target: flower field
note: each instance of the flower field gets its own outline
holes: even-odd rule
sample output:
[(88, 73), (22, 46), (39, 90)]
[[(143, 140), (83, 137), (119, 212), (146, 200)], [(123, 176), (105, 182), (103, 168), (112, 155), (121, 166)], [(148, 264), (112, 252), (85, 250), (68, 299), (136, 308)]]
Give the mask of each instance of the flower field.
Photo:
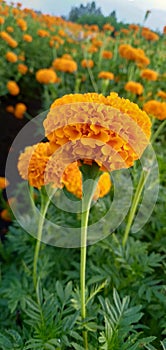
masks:
[(70, 22), (62, 18), (36, 12), (21, 5), (9, 5), (0, 0), (0, 124), (2, 135), (0, 143), (1, 150), (0, 163), (0, 260), (1, 264), (0, 287), (0, 350), (58, 350), (62, 349), (77, 350), (166, 350), (166, 277), (165, 273), (166, 239), (165, 197), (166, 193), (165, 163), (166, 151), (166, 73), (165, 68), (166, 26), (160, 34), (145, 27), (147, 14), (142, 25), (131, 24), (117, 31), (110, 23), (105, 23), (100, 29), (97, 24), (87, 25)]

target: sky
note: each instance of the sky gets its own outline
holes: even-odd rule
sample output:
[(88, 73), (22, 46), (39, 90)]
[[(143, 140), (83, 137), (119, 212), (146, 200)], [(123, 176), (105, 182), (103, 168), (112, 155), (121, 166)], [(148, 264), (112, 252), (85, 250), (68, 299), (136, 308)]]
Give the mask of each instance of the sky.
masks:
[[(157, 29), (162, 30), (166, 23), (166, 0), (95, 0), (97, 7), (100, 7), (104, 15), (107, 15), (115, 9), (117, 16), (118, 20), (122, 20), (123, 22), (134, 23), (142, 23), (145, 14), (147, 10), (151, 10), (151, 13), (148, 18), (146, 22), (146, 26), (148, 26), (152, 29)], [(32, 8), (36, 10), (40, 10), (45, 13), (49, 13), (58, 16), (63, 15), (67, 16), (72, 6), (79, 6), (81, 3), (85, 5), (89, 2), (92, 2), (92, 0), (37, 0), (22, 0), (23, 7), (27, 7)], [(17, 3), (15, 0), (12, 2)], [(9, 3), (9, 1), (6, 2)]]

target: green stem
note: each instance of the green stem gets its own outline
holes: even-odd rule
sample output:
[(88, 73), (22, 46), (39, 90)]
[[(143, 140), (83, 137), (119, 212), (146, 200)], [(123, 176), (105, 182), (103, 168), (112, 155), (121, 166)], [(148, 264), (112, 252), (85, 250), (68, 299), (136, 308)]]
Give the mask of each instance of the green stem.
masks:
[(87, 68), (91, 82), (95, 92), (98, 93), (98, 87), (95, 81), (92, 71), (88, 66)]
[(166, 118), (160, 125), (154, 134), (151, 139), (151, 143), (155, 143), (154, 142), (157, 138), (162, 130), (166, 124)]
[[(88, 206), (87, 211), (86, 211), (82, 213), (81, 222), (81, 255), (80, 274), (80, 279), (81, 299), (81, 317), (83, 321), (86, 317), (86, 309), (85, 290), (85, 286), (86, 266), (86, 259), (87, 245), (86, 247), (87, 241), (87, 232), (88, 220), (90, 208), (90, 201)], [(83, 331), (83, 336), (85, 349), (87, 350), (88, 348), (88, 344), (87, 331)]]
[[(80, 268), (80, 284), (81, 306), (81, 316), (83, 323), (86, 317), (86, 296), (85, 298), (86, 285), (85, 281), (86, 277), (86, 263), (87, 241), (87, 233), (89, 214), (90, 212), (90, 208), (94, 193), (97, 185), (97, 181), (100, 173), (99, 168), (97, 165), (87, 166), (89, 165), (83, 165), (80, 169), (82, 173), (82, 178), (83, 186), (82, 184), (83, 193), (82, 202), (81, 225), (81, 235)], [(88, 335), (86, 329), (84, 332), (83, 330), (84, 350), (88, 350)], [(90, 182), (86, 182), (86, 180), (91, 180)]]
[(145, 183), (149, 174), (148, 171), (142, 170), (142, 171), (138, 185), (133, 199), (132, 205), (130, 209), (128, 220), (125, 231), (122, 243), (123, 245), (124, 248), (127, 242), (130, 230), (138, 205), (140, 199), (144, 186)]
[(33, 265), (33, 281), (35, 289), (36, 289), (37, 283), (37, 267), (39, 254), (41, 243), (43, 227), (46, 215), (48, 208), (49, 205), (52, 197), (51, 196), (47, 198), (47, 200), (45, 203), (44, 197), (41, 192), (41, 205), (40, 216), (38, 225), (37, 238), (35, 249)]

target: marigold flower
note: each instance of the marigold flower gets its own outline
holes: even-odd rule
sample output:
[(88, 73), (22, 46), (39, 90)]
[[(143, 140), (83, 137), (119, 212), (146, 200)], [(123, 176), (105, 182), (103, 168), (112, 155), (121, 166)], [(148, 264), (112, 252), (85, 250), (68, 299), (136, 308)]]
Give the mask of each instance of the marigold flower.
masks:
[(21, 18), (20, 18), (18, 19), (17, 20), (17, 24), (22, 31), (26, 31), (27, 29), (27, 25), (26, 21)]
[(64, 59), (73, 60), (72, 56), (71, 55), (66, 53), (67, 54), (63, 54), (62, 58)]
[(6, 29), (9, 33), (13, 33), (14, 32), (14, 28), (10, 26), (9, 25)]
[(142, 66), (147, 66), (150, 62), (150, 61), (147, 56), (146, 58), (144, 51), (143, 50), (138, 48), (138, 49), (131, 46), (132, 45), (127, 44), (123, 44), (119, 46), (119, 52), (120, 56), (129, 60), (134, 61), (139, 64), (144, 65)]
[(6, 60), (9, 62), (13, 63), (17, 62), (18, 58), (16, 54), (12, 52), (7, 52), (5, 58), (6, 56)]
[(163, 34), (166, 34), (166, 26), (164, 26), (163, 30)]
[(147, 113), (153, 115), (153, 117), (158, 118), (156, 119), (162, 120), (166, 119), (166, 103), (164, 102), (160, 102), (155, 100), (151, 100), (149, 101), (144, 104), (143, 108), (146, 112)]
[(166, 99), (166, 92), (161, 90), (159, 92), (158, 90), (157, 96), (163, 99)]
[(110, 72), (105, 71), (101, 71), (98, 75), (98, 78), (103, 79), (114, 80), (114, 74)]
[(143, 84), (137, 83), (139, 82), (130, 81), (126, 83), (124, 88), (125, 90), (133, 93), (137, 95), (141, 95), (142, 94), (144, 89), (142, 85)]
[(102, 57), (106, 59), (110, 59), (114, 56), (113, 55), (111, 51), (104, 50), (102, 53)]
[(5, 21), (6, 20), (2, 17), (0, 17), (0, 25), (3, 25)]
[(31, 146), (25, 148), (24, 152), (20, 154), (18, 161), (18, 170), (20, 175), (24, 180), (28, 180), (31, 186), (35, 187), (40, 189), (44, 184), (45, 186), (45, 170), (50, 156), (53, 151), (49, 143), (45, 143), (41, 143)]
[(83, 59), (81, 62), (81, 66), (84, 68), (93, 68), (94, 66), (94, 61), (90, 59), (89, 60), (87, 59)]
[(56, 83), (58, 80), (58, 78), (56, 74), (53, 70), (49, 69), (41, 69), (36, 72), (36, 79), (39, 83), (46, 84)]
[(156, 71), (149, 69), (144, 69), (143, 71), (142, 69), (141, 76), (141, 77), (147, 80), (152, 81), (156, 81), (158, 78), (158, 73)]
[(31, 35), (27, 34), (24, 34), (23, 36), (23, 40), (27, 42), (32, 42), (33, 39)]
[(14, 107), (11, 105), (10, 105), (6, 107), (6, 111), (10, 113), (14, 114)]
[(24, 64), (20, 63), (19, 65), (18, 63), (18, 71), (23, 75), (25, 75), (28, 71), (28, 67)]
[(7, 209), (3, 209), (0, 213), (0, 215), (1, 219), (7, 222), (11, 222), (12, 220), (10, 211)]
[(0, 189), (4, 189), (9, 185), (9, 181), (4, 177), (0, 177)]
[[(82, 177), (81, 172), (77, 163), (78, 162), (74, 162), (69, 165), (65, 170), (62, 177), (62, 184), (64, 184), (67, 190), (79, 198), (82, 198)], [(97, 200), (97, 199), (105, 196), (109, 191), (111, 187), (111, 182), (109, 173), (104, 172), (100, 177), (98, 183), (93, 199)]]
[(142, 32), (142, 36), (146, 39), (150, 41), (157, 41), (159, 40), (159, 36), (155, 33), (148, 29), (143, 28)]
[[(106, 97), (93, 93), (89, 93), (84, 95), (78, 94), (72, 95), (72, 94), (64, 96), (53, 103), (44, 124), (46, 135), (50, 142), (59, 147), (59, 149), (56, 153), (56, 157), (63, 158), (63, 153), (60, 146), (65, 147), (66, 159), (80, 159), (82, 154), (83, 159), (92, 159), (97, 162), (100, 166), (104, 165), (110, 171), (123, 167), (128, 167), (133, 165), (134, 161), (139, 158), (147, 145), (150, 134), (150, 130), (151, 124), (150, 120), (145, 112), (140, 110), (138, 106), (130, 101), (119, 97), (115, 92)], [(112, 148), (114, 155), (111, 152), (110, 147)], [(50, 168), (56, 168), (52, 164)]]
[(49, 37), (49, 35), (50, 35), (48, 31), (41, 29), (40, 28), (37, 32), (37, 34), (41, 37)]
[(14, 96), (18, 95), (20, 91), (20, 89), (16, 82), (14, 81), (8, 81), (7, 86), (7, 88), (10, 94)]
[(77, 64), (74, 60), (70, 60), (62, 58), (58, 58), (53, 61), (52, 65), (56, 70), (70, 73), (75, 73), (73, 72), (77, 71)]
[(108, 23), (107, 23), (103, 25), (103, 30), (106, 31), (112, 31), (110, 32), (114, 31), (114, 27)]
[(18, 119), (22, 119), (27, 109), (26, 105), (23, 103), (17, 103), (14, 110), (14, 116)]
[(138, 32), (139, 28), (139, 26), (135, 24), (130, 24), (129, 27), (129, 29), (134, 30), (136, 32)]
[(17, 41), (12, 38), (9, 34), (4, 31), (3, 30), (0, 34), (1, 38), (8, 43), (9, 46), (13, 48), (17, 47), (18, 45)]

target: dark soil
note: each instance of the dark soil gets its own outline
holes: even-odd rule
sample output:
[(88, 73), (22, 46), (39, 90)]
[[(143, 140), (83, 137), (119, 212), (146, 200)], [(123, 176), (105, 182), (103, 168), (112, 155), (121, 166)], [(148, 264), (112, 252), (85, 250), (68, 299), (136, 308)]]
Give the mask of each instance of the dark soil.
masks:
[[(16, 106), (14, 105), (20, 101), (17, 101), (15, 97), (9, 96), (5, 96), (0, 98), (0, 129), (1, 133), (0, 140), (0, 176), (5, 176), (5, 168), (6, 162), (10, 148), (16, 136), (23, 127), (29, 120), (24, 117), (25, 118), (18, 120), (20, 119), (15, 118), (12, 114), (7, 112), (5, 108), (9, 105), (11, 105)], [(36, 98), (32, 99), (30, 105), (29, 102), (27, 104), (26, 98), (21, 100), (21, 102), (24, 102), (28, 107), (28, 111), (27, 109), (28, 114), (34, 117), (41, 111), (41, 100)], [(1, 219), (0, 220), (0, 236), (2, 236), (6, 233), (9, 223), (5, 222)], [(11, 170), (11, 178), (12, 176), (12, 168)], [(4, 192), (4, 198), (5, 196), (5, 190)], [(4, 208), (0, 208), (1, 211)], [(10, 179), (8, 179), (9, 181), (10, 183)], [(16, 156), (15, 154), (14, 157)]]

